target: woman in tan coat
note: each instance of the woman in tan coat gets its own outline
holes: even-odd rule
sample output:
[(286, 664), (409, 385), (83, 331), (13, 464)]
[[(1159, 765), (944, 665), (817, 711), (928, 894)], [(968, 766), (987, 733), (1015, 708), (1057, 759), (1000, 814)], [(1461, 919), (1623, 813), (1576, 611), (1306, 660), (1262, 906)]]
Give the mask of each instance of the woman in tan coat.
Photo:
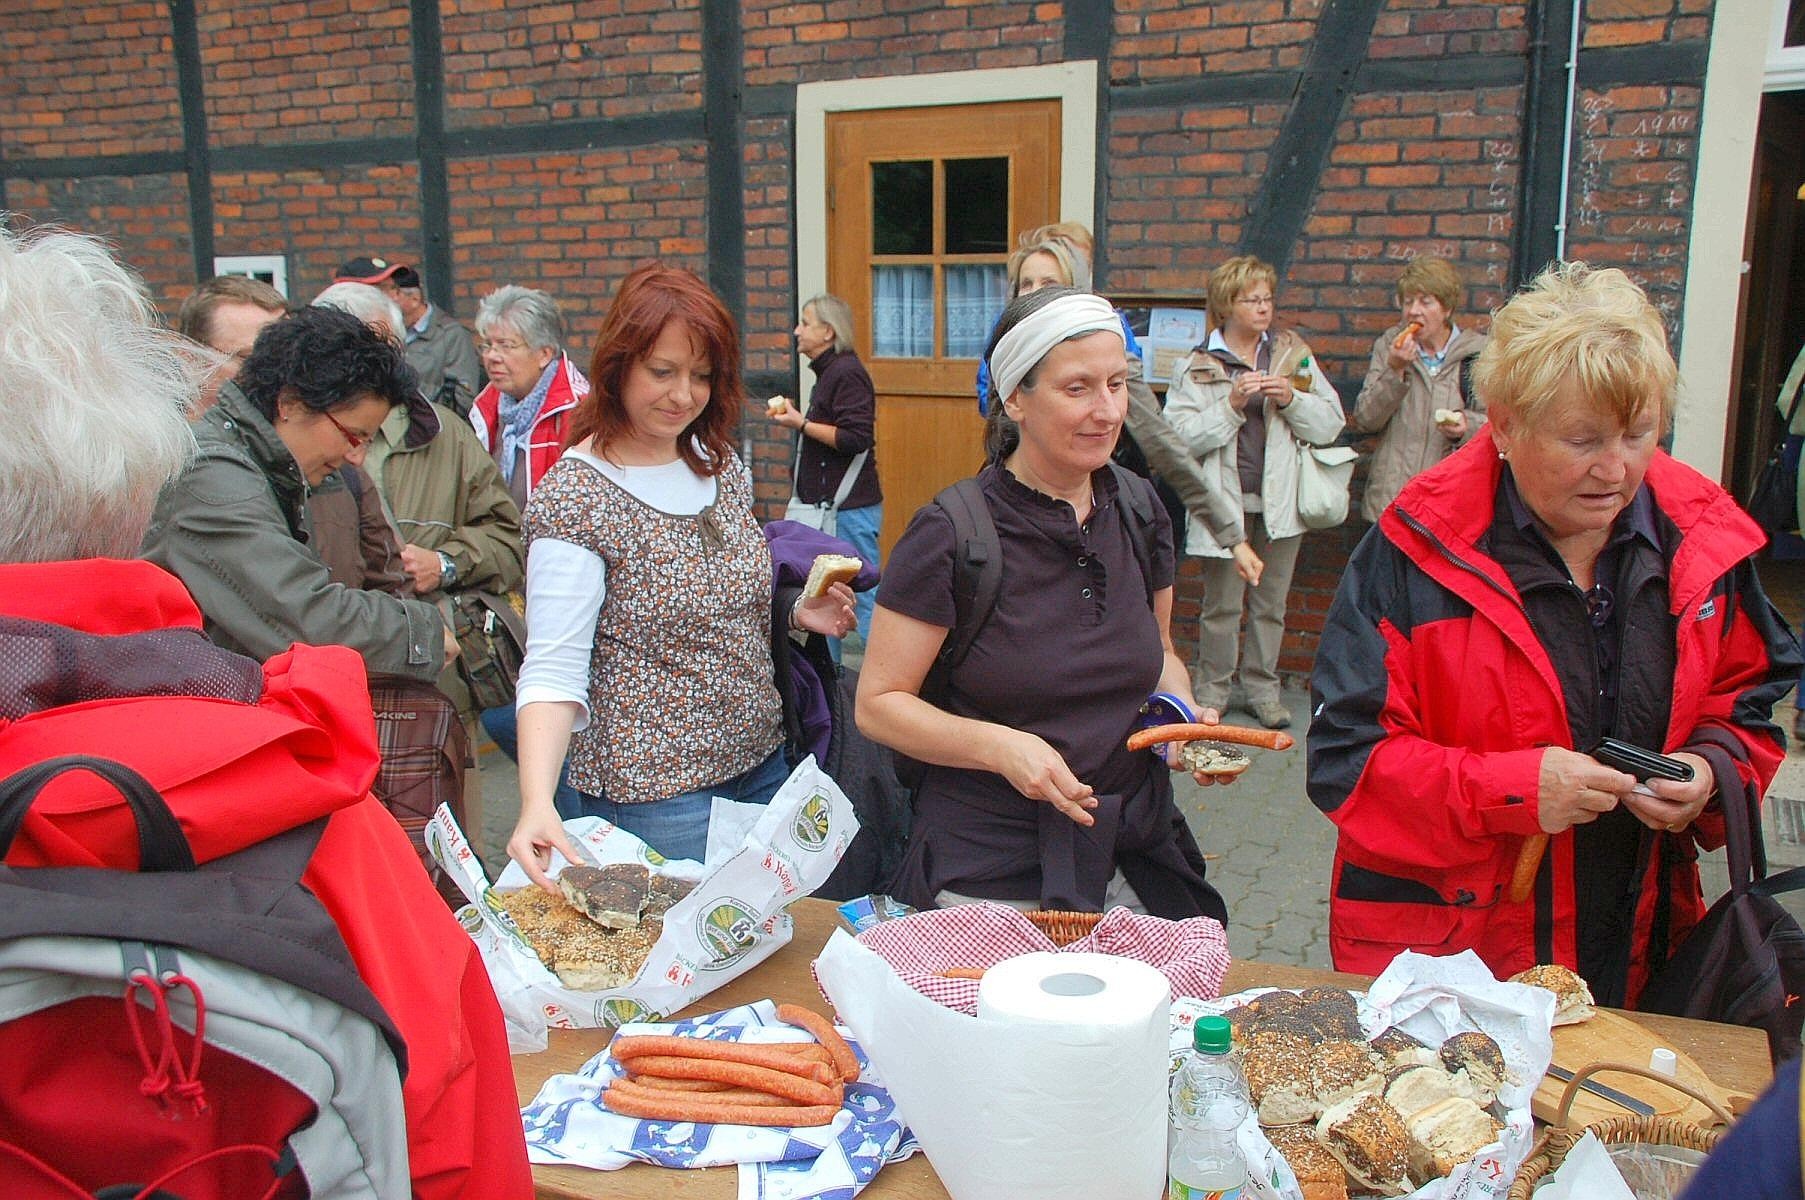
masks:
[(1374, 522), (1408, 481), (1470, 440), (1484, 422), (1484, 406), (1467, 383), (1471, 363), (1485, 346), (1486, 335), (1459, 327), (1454, 318), (1464, 289), (1454, 265), (1441, 258), (1417, 258), (1407, 265), (1397, 283), (1397, 300), (1403, 318), (1375, 339), (1368, 372), (1347, 425), (1356, 432), (1382, 434), (1371, 462), (1361, 508), (1366, 521)]
[[(1199, 521), (1189, 522), (1185, 551), (1204, 558), (1205, 595), (1200, 625), (1200, 663), (1195, 696), (1202, 707), (1225, 709), (1237, 665), (1247, 707), (1268, 729), (1288, 726), (1291, 718), (1281, 699), (1277, 664), (1283, 633), (1288, 592), (1304, 528), (1298, 516), (1298, 441), (1328, 446), (1346, 424), (1340, 399), (1302, 338), (1290, 330), (1273, 330), (1275, 270), (1257, 257), (1230, 258), (1210, 274), (1207, 296), (1213, 332), (1180, 366), (1168, 393), (1165, 417), (1227, 494), (1239, 497), (1242, 520), (1221, 539)], [(1228, 547), (1245, 540), (1265, 564), (1257, 586), (1250, 586), (1237, 569)], [(1246, 634), (1237, 638), (1244, 606), (1247, 614)]]

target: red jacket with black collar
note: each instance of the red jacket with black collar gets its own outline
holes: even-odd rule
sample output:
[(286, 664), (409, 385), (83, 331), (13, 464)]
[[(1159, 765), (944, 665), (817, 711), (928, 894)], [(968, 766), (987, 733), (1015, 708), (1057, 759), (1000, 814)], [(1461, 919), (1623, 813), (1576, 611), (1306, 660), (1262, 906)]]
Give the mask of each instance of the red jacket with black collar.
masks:
[[(1576, 967), (1573, 835), (1553, 836), (1546, 857), (1553, 884), (1514, 904), (1504, 894), (1522, 842), (1538, 831), (1538, 784), (1542, 747), (1572, 745), (1566, 704), (1554, 664), (1534, 632), (1511, 578), (1478, 544), (1492, 522), (1501, 466), (1489, 439), (1478, 439), (1408, 484), (1359, 545), (1342, 579), (1325, 626), (1313, 677), (1313, 718), (1308, 738), (1310, 797), (1340, 829), (1329, 904), (1331, 949), (1337, 969), (1377, 974), (1403, 949), (1443, 955), (1473, 948), (1500, 978), (1545, 960)], [(1670, 606), (1678, 631), (1666, 753), (1686, 748), (1717, 731), (1732, 748), (1738, 771), (1758, 792), (1765, 789), (1783, 756), (1783, 738), (1770, 720), (1771, 707), (1798, 678), (1800, 662), (1792, 635), (1760, 589), (1751, 561), (1765, 537), (1719, 486), (1659, 451), (1644, 478), (1661, 518), (1679, 531), (1666, 561)], [(1659, 837), (1679, 853), (1643, 855), (1627, 988), (1632, 1002), (1666, 951), (1649, 945), (1659, 889), (1668, 889), (1668, 948), (1675, 945), (1703, 914), (1695, 850), (1722, 844), (1722, 817), (1710, 809), (1683, 834)]]
[[(561, 354), (548, 392), (530, 433), (527, 450), (528, 479), (525, 490), (528, 495), (559, 457), (564, 449), (570, 423), (577, 405), (589, 395), (592, 386), (566, 354)], [(490, 382), (475, 398), (470, 413), (470, 419), (485, 449), (495, 455), (500, 433), (499, 406), (502, 393)]]

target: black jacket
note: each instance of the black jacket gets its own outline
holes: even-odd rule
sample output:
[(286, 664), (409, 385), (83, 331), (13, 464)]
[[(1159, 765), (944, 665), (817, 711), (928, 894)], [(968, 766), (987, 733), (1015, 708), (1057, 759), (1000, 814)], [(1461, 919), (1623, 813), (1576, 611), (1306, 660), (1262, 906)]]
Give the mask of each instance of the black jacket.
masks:
[(796, 496), (806, 503), (832, 502), (852, 458), (862, 451), (872, 450), (842, 508), (858, 508), (882, 503), (874, 445), (875, 421), (875, 395), (872, 380), (855, 353), (828, 349), (809, 363), (818, 376), (807, 415), (808, 421), (835, 426), (837, 433), (837, 449), (803, 434), (795, 484)]

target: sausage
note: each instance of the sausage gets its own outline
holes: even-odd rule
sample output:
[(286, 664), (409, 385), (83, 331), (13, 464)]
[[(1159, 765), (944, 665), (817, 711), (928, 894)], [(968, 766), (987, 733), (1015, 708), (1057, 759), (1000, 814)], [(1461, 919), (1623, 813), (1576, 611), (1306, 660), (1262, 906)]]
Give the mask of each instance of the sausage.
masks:
[(986, 972), (986, 968), (956, 966), (943, 969), (935, 973), (938, 977), (950, 979), (981, 980)]
[(805, 1064), (814, 1070), (806, 1075), (724, 1059), (649, 1055), (632, 1060), (631, 1069), (644, 1074), (677, 1079), (700, 1079), (769, 1092), (805, 1105), (838, 1104), (834, 1094), (840, 1080), (831, 1067), (810, 1061)]
[[(803, 1075), (812, 1074), (802, 1065), (816, 1061), (818, 1048), (800, 1042), (793, 1050), (785, 1046), (670, 1036), (616, 1036), (610, 1046), (610, 1053), (619, 1061), (633, 1069), (633, 1060), (648, 1055), (675, 1056), (736, 1062)], [(830, 1057), (820, 1060), (831, 1067)]]
[(1550, 836), (1545, 833), (1537, 833), (1527, 837), (1520, 850), (1508, 888), (1507, 897), (1511, 902), (1520, 903), (1528, 899)]
[(1393, 350), (1401, 350), (1405, 342), (1419, 332), (1423, 326), (1420, 322), (1410, 321), (1394, 340), (1392, 346)]
[(858, 1081), (860, 1074), (860, 1064), (851, 1047), (824, 1016), (806, 1007), (792, 1004), (780, 1004), (776, 1011), (779, 1020), (806, 1030), (828, 1051), (842, 1081), (849, 1083)]
[(1181, 723), (1150, 727), (1136, 731), (1127, 738), (1127, 748), (1132, 751), (1145, 749), (1162, 743), (1207, 740), (1259, 747), (1276, 751), (1288, 750), (1295, 744), (1294, 739), (1283, 731), (1224, 725)]
[(693, 1092), (717, 1092), (730, 1090), (730, 1085), (708, 1080), (674, 1079), (634, 1071), (630, 1077), (635, 1081), (645, 1086), (670, 1091)]
[(785, 1098), (754, 1089), (723, 1087), (716, 1091), (701, 1092), (670, 1088), (662, 1085), (680, 1081), (662, 1080), (656, 1077), (616, 1078), (609, 1087), (623, 1089), (622, 1094), (647, 1099), (662, 1097), (685, 1096), (707, 1103), (729, 1103), (750, 1104), (764, 1107), (783, 1106), (789, 1103)]
[(635, 1095), (620, 1093), (616, 1087), (611, 1087), (602, 1094), (602, 1103), (617, 1114), (642, 1119), (780, 1127), (806, 1127), (830, 1124), (841, 1107), (837, 1104), (802, 1106), (765, 1106), (741, 1104), (711, 1104), (699, 1097), (674, 1094), (669, 1097), (641, 1098)]

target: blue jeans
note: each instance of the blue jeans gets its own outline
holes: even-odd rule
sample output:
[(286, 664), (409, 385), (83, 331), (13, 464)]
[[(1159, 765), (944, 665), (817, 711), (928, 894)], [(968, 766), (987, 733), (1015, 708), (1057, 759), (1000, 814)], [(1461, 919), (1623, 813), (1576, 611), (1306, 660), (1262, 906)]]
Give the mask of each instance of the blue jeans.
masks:
[[(518, 734), (516, 710), (511, 704), (485, 710), (480, 715), (480, 721), (486, 733), (510, 760), (518, 762)], [(569, 784), (566, 767), (561, 769), (557, 786), (554, 793), (554, 807), (560, 818), (566, 820), (582, 815), (580, 793)]]
[(743, 803), (768, 804), (791, 772), (781, 746), (764, 761), (739, 776), (658, 801), (632, 804), (619, 804), (580, 792), (581, 815), (598, 816), (633, 834), (667, 859), (690, 859), (701, 863), (705, 859), (712, 798), (718, 796)]
[[(837, 517), (836, 536), (853, 545), (859, 557), (874, 568), (879, 562), (878, 538), (882, 523), (883, 505), (879, 504), (839, 510)], [(855, 593), (856, 626), (862, 642), (867, 639), (875, 603), (876, 588)], [(838, 656), (838, 639), (832, 641), (837, 662)]]

